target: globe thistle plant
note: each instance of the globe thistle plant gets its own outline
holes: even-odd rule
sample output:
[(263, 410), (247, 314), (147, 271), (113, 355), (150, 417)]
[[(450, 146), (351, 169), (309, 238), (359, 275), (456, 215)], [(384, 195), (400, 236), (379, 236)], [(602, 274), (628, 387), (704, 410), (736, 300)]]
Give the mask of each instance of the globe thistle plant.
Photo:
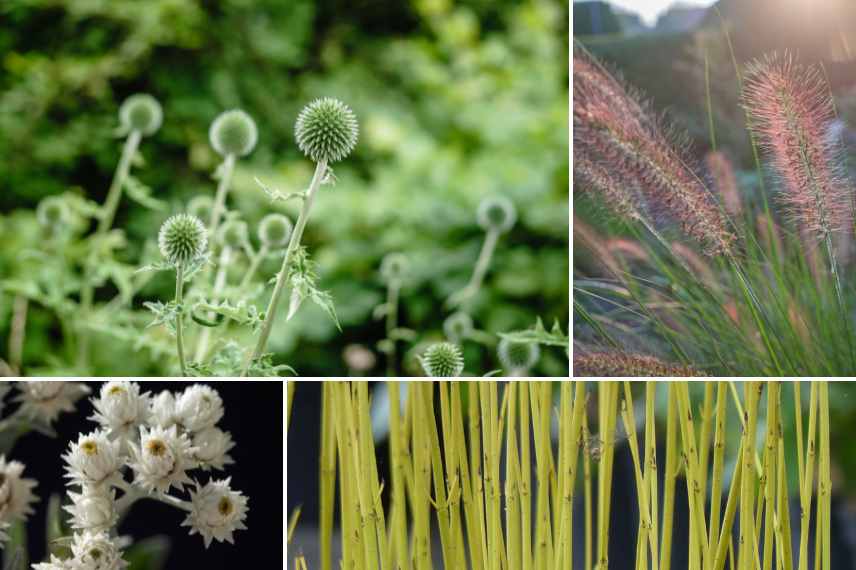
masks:
[(381, 345), (387, 357), (387, 376), (392, 377), (396, 375), (397, 367), (397, 342), (399, 334), (398, 327), (398, 316), (400, 289), (409, 269), (409, 259), (402, 253), (389, 253), (382, 260), (380, 271), (381, 277), (387, 288), (387, 295), (386, 302), (376, 309), (376, 316), (386, 316), (386, 338)]
[(215, 236), (225, 209), (227, 196), (233, 175), (236, 159), (248, 155), (255, 147), (258, 137), (257, 127), (253, 119), (243, 110), (236, 109), (221, 113), (212, 123), (209, 132), (209, 137), (212, 147), (223, 157), (223, 161), (215, 172), (215, 176), (218, 180), (218, 185), (208, 225), (209, 232)]
[(447, 342), (440, 342), (432, 345), (428, 347), (420, 358), (421, 363), (426, 375), (430, 377), (458, 377), (462, 374), (464, 367), (464, 361), (462, 353), (460, 349), (457, 345)]
[(513, 204), (508, 198), (501, 197), (488, 197), (482, 200), (478, 206), (476, 218), (479, 226), (485, 231), (485, 238), (470, 279), (466, 286), (449, 297), (447, 305), (453, 307), (460, 306), (473, 298), (479, 291), (489, 268), (500, 235), (509, 231), (513, 226), (516, 220), (516, 210)]
[(299, 248), (312, 205), (318, 190), (322, 184), (330, 178), (328, 165), (343, 159), (353, 151), (358, 137), (358, 124), (354, 114), (344, 103), (332, 98), (323, 98), (315, 101), (306, 106), (299, 115), (295, 125), (295, 138), (300, 149), (317, 164), (308, 189), (302, 196), (302, 206), (283, 259), (281, 268), (265, 313), (265, 317), (255, 347), (242, 372), (242, 376), (246, 376), (252, 364), (262, 356), (272, 329), (278, 305), (286, 284), (293, 259)]
[[(224, 413), (223, 402), (218, 393), (208, 386), (192, 385), (179, 392), (165, 391), (155, 395), (144, 392), (133, 382), (116, 381), (105, 383), (92, 401), (96, 411), (92, 418), (100, 427), (89, 434), (80, 434), (64, 456), (69, 487), (68, 502), (64, 509), (69, 514), (72, 533), (68, 557), (52, 556), (49, 561), (32, 565), (37, 570), (51, 570), (71, 568), (119, 569), (126, 566), (122, 550), (127, 543), (127, 537), (120, 538), (117, 526), (139, 500), (155, 500), (183, 511), (186, 515), (180, 526), (188, 527), (189, 535), (199, 534), (206, 549), (214, 541), (234, 543), (236, 531), (244, 530), (249, 498), (232, 488), (230, 478), (208, 477), (206, 482), (200, 481), (196, 473), (219, 471), (233, 462), (227, 452), (235, 446), (230, 434), (217, 426)], [(0, 473), (5, 466), (0, 459)]]
[(119, 110), (120, 128), (123, 135), (137, 131), (144, 136), (150, 136), (157, 132), (162, 124), (163, 114), (160, 103), (152, 96), (148, 94), (135, 94), (128, 97), (121, 105)]
[(536, 365), (540, 356), (540, 347), (535, 343), (516, 342), (505, 338), (500, 340), (497, 350), (498, 357), (503, 367), (511, 376), (522, 375), (528, 375), (529, 370)]

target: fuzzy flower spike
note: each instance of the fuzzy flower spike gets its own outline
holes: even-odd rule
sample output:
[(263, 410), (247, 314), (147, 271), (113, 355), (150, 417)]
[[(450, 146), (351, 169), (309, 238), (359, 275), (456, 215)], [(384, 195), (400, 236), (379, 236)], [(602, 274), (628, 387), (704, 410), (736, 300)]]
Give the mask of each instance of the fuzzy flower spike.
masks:
[(783, 185), (779, 198), (803, 230), (815, 235), (819, 241), (847, 226), (852, 218), (851, 192), (842, 169), (841, 149), (836, 137), (829, 136), (829, 130), (835, 118), (835, 112), (827, 83), (819, 67), (800, 65), (789, 54), (781, 55), (774, 54), (749, 65), (743, 92), (744, 102), (750, 116), (752, 129), (769, 158)]
[(687, 145), (672, 129), (665, 128), (639, 96), (626, 88), (581, 47), (574, 47), (574, 107), (575, 177), (581, 190), (591, 193), (623, 217), (641, 221), (659, 238), (653, 224), (653, 217), (677, 221), (683, 233), (694, 240), (710, 255), (731, 254), (735, 237), (728, 226), (726, 217), (695, 171), (689, 167), (689, 157), (676, 150)]

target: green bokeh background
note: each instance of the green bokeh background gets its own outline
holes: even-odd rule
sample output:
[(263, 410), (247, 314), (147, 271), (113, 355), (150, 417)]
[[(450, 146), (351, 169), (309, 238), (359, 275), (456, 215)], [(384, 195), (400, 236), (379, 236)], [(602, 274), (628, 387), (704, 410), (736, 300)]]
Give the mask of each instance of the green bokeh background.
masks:
[[(306, 187), (314, 165), (300, 154), (293, 140), (293, 123), (301, 106), (317, 96), (336, 96), (351, 105), (361, 122), (361, 138), (354, 154), (336, 167), (337, 186), (324, 188), (312, 212), (304, 241), (319, 266), (320, 287), (332, 292), (343, 330), (340, 334), (321, 311), (307, 303), (287, 327), (277, 324), (268, 347), (302, 375), (343, 375), (342, 348), (356, 341), (372, 348), (384, 335), (382, 323), (371, 318), (385, 292), (377, 274), (381, 258), (390, 251), (404, 251), (413, 261), (413, 278), (402, 294), (403, 325), (418, 331), (418, 343), (442, 338), (443, 299), (466, 283), (484, 235), (475, 223), (475, 207), (484, 195), (505, 194), (516, 204), (520, 216), (514, 229), (501, 239), (494, 264), (472, 312), (478, 328), (492, 332), (529, 328), (537, 318), (568, 324), (568, 3), (554, 0), (511, 1), (395, 0), (146, 0), (5, 0), (0, 8), (0, 278), (18, 275), (20, 253), (44, 241), (32, 211), (43, 197), (73, 189), (100, 203), (104, 199), (121, 146), (113, 136), (118, 106), (127, 95), (145, 90), (163, 102), (164, 128), (140, 147), (147, 164), (134, 173), (176, 212), (195, 194), (214, 195), (215, 182), (210, 177), (219, 160), (207, 142), (208, 125), (221, 110), (240, 106), (259, 123), (259, 145), (249, 157), (238, 162), (229, 208), (239, 210), (253, 229), (262, 215), (278, 209), (296, 219), (296, 202), (272, 204), (253, 179), (288, 192)], [(31, 305), (24, 356), (25, 369), (61, 373), (61, 364), (47, 365), (50, 354), (58, 354), (63, 338), (50, 311)], [(171, 373), (170, 364), (135, 351), (124, 341), (100, 337), (95, 361), (97, 374), (145, 375)], [(115, 224), (128, 234), (124, 260), (135, 260), (169, 212), (154, 212), (123, 199)], [(499, 367), (492, 352), (469, 342), (466, 347), (467, 370), (478, 375)], [(536, 374), (567, 375), (567, 355), (562, 350), (544, 350)], [(136, 301), (170, 298), (173, 284), (168, 274), (156, 277)], [(0, 296), (0, 351), (5, 352), (12, 299)], [(101, 301), (114, 295), (109, 289), (98, 292)], [(272, 276), (277, 264), (264, 268)]]

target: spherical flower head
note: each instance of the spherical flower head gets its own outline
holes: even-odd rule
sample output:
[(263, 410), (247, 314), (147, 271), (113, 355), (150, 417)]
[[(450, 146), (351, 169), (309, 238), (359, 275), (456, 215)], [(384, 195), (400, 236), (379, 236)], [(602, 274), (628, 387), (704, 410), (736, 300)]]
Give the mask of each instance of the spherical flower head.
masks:
[(152, 428), (140, 427), (140, 445), (132, 444), (131, 449), (132, 458), (128, 464), (134, 472), (134, 483), (147, 491), (165, 493), (173, 486), (182, 491), (185, 485), (192, 482), (187, 475), (187, 470), (196, 467), (193, 455), (196, 451), (187, 435), (178, 433), (176, 425), (168, 429), (157, 427)]
[(176, 399), (176, 412), (182, 427), (190, 432), (197, 432), (217, 424), (224, 414), (223, 402), (216, 390), (204, 385), (196, 384), (186, 388), (184, 392)]
[(239, 492), (230, 489), (230, 478), (218, 481), (211, 481), (202, 487), (196, 482), (196, 490), (191, 490), (191, 511), (182, 526), (190, 526), (190, 535), (198, 533), (202, 536), (206, 548), (214, 541), (234, 543), (233, 534), (236, 530), (246, 529), (244, 522), (248, 509), (247, 503), (248, 499)]
[(446, 336), (450, 341), (457, 343), (468, 338), (472, 335), (474, 328), (472, 317), (468, 314), (462, 311), (458, 311), (446, 318), (443, 324), (443, 329)]
[(534, 343), (515, 342), (504, 338), (499, 343), (497, 353), (500, 361), (506, 370), (527, 370), (533, 367), (538, 361), (540, 354), (540, 349), (538, 345)]
[(463, 354), (457, 345), (447, 342), (442, 342), (429, 346), (420, 359), (423, 368), (427, 376), (432, 377), (457, 377), (463, 372), (464, 364)]
[(207, 195), (196, 195), (187, 203), (186, 210), (188, 214), (201, 220), (209, 220), (210, 218), (214, 203), (212, 198)]
[(45, 228), (52, 229), (63, 225), (68, 221), (70, 214), (67, 204), (63, 199), (57, 196), (49, 196), (40, 201), (36, 210), (36, 216), (39, 223)]
[(163, 114), (161, 106), (155, 98), (148, 94), (134, 94), (127, 98), (122, 104), (119, 110), (120, 123), (127, 132), (138, 131), (145, 136), (149, 136), (155, 133), (160, 127), (162, 123)]
[(85, 384), (78, 382), (44, 381), (17, 382), (19, 393), (14, 400), (21, 404), (20, 413), (30, 419), (50, 424), (55, 421), (62, 412), (74, 412), (76, 402), (82, 397), (90, 393), (90, 389)]
[(149, 422), (149, 426), (158, 426), (164, 428), (168, 428), (178, 424), (180, 420), (176, 408), (176, 399), (173, 393), (165, 390), (161, 392), (151, 399)]
[(247, 224), (244, 221), (232, 219), (225, 222), (218, 231), (218, 239), (221, 245), (234, 249), (242, 248), (249, 241)]
[(243, 110), (236, 109), (221, 113), (212, 123), (209, 132), (209, 137), (212, 147), (223, 157), (231, 155), (242, 157), (248, 155), (254, 148), (257, 142), (258, 134), (256, 125), (253, 119)]
[(7, 521), (13, 519), (24, 520), (33, 512), (32, 505), (37, 499), (32, 490), (37, 486), (37, 481), (22, 476), (25, 465), (17, 461), (6, 461), (6, 457), (0, 454), (0, 519)]
[(207, 246), (207, 231), (201, 220), (188, 214), (181, 213), (172, 216), (166, 220), (159, 231), (158, 240), (160, 251), (168, 262), (177, 266), (189, 264), (203, 255)]
[(409, 271), (410, 263), (406, 255), (400, 253), (394, 252), (385, 255), (381, 262), (380, 272), (381, 276), (385, 283), (399, 283), (405, 278)]
[(225, 465), (235, 463), (228, 453), (235, 445), (229, 432), (225, 432), (216, 427), (208, 427), (194, 434), (192, 441), (193, 446), (196, 450), (193, 456), (203, 470), (215, 469), (220, 470), (224, 469)]
[(484, 198), (480, 203), (477, 210), (477, 220), (480, 227), (486, 231), (496, 231), (502, 233), (507, 232), (514, 224), (516, 220), (516, 210), (513, 204), (509, 199), (502, 196)]
[(72, 567), (84, 570), (120, 570), (126, 567), (127, 563), (122, 558), (122, 553), (118, 544), (118, 538), (111, 538), (107, 532), (96, 532), (85, 531), (81, 533), (75, 533), (71, 547), (74, 558)]
[(73, 504), (63, 507), (71, 516), (71, 524), (72, 528), (94, 532), (107, 531), (117, 524), (119, 516), (115, 506), (115, 490), (104, 487), (96, 487), (84, 486), (81, 493), (68, 492), (68, 495)]
[(298, 116), (295, 127), (295, 136), (299, 149), (316, 163), (324, 161), (329, 164), (340, 161), (351, 153), (357, 142), (359, 129), (357, 120), (352, 110), (339, 100), (332, 98), (322, 98), (314, 101), (304, 107)]
[(117, 441), (111, 441), (106, 430), (99, 430), (86, 434), (80, 435), (77, 442), (70, 442), (69, 450), (63, 457), (66, 463), (66, 473), (65, 477), (70, 479), (69, 485), (86, 485), (98, 487), (107, 486), (122, 476), (120, 471), (124, 464), (121, 451), (121, 443)]
[(148, 392), (141, 393), (139, 384), (126, 381), (110, 381), (101, 386), (99, 397), (92, 400), (96, 413), (90, 418), (109, 431), (111, 438), (121, 440), (125, 443), (137, 435), (139, 426), (146, 423), (149, 415), (150, 397)]
[(265, 216), (260, 222), (258, 232), (260, 241), (270, 249), (277, 249), (285, 247), (288, 243), (292, 234), (293, 226), (289, 218), (284, 215), (276, 213), (272, 213)]

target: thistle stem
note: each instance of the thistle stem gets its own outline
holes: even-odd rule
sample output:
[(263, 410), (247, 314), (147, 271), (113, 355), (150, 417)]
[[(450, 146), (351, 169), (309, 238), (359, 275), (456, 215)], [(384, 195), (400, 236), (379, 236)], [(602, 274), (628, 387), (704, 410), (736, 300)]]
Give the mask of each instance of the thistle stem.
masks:
[(291, 259), (300, 244), (314, 198), (327, 172), (327, 162), (323, 160), (318, 162), (310, 185), (305, 195), (299, 216), (290, 239), (274, 289), (265, 314), (265, 319), (255, 348), (250, 358), (245, 364), (241, 376), (246, 377), (252, 362), (259, 358), (264, 351), (273, 326), (274, 316), (286, 282), (288, 278), (288, 270)]
[(175, 301), (179, 308), (176, 318), (176, 338), (177, 352), (182, 376), (187, 376), (186, 365), (183, 342), (183, 311), (181, 307), (183, 299), (184, 266), (180, 264), (176, 268), (176, 278)]
[(487, 230), (483, 244), (475, 265), (471, 279), (465, 287), (452, 295), (447, 302), (447, 306), (457, 306), (461, 305), (476, 295), (479, 291), (489, 268), (499, 238), (500, 232), (495, 229)]
[(17, 295), (14, 299), (13, 306), (13, 313), (9, 338), (9, 344), (8, 348), (9, 358), (9, 365), (15, 375), (20, 375), (23, 356), (23, 350), (26, 332), (26, 325), (29, 302), (27, 298), (21, 295)]
[(225, 210), (225, 203), (233, 174), (235, 163), (235, 156), (232, 154), (228, 154), (221, 165), (220, 177), (213, 206), (211, 212), (211, 217), (209, 223), (209, 235), (213, 237), (216, 233), (221, 219)]
[(389, 343), (387, 358), (387, 377), (395, 377), (397, 374), (397, 343), (394, 334), (398, 324), (398, 308), (400, 285), (393, 279), (389, 284), (387, 290), (387, 300), (386, 304), (387, 308), (386, 317), (386, 336)]
[[(217, 271), (213, 290), (212, 301), (217, 301), (226, 285), (227, 269), (232, 257), (233, 250), (229, 245), (224, 245), (219, 258)], [(204, 327), (198, 340), (196, 352), (194, 359), (197, 363), (201, 363), (204, 359), (208, 351), (211, 335), (211, 327)], [(213, 312), (208, 312), (209, 319), (214, 317)]]
[(241, 288), (247, 287), (255, 275), (262, 261), (269, 253), (269, 249), (266, 244), (262, 244), (257, 254), (253, 255), (251, 258), (250, 265), (239, 286)]
[[(133, 130), (127, 137), (103, 207), (93, 241), (96, 245), (99, 240), (112, 226), (125, 183), (129, 174), (133, 158), (137, 151), (143, 134), (137, 130)], [(92, 281), (94, 265), (91, 253), (85, 264), (80, 300), (81, 316), (80, 322), (88, 321), (92, 309), (94, 293), (94, 287)], [(88, 368), (90, 336), (87, 332), (80, 331), (80, 342), (78, 346), (78, 367), (84, 369)]]

